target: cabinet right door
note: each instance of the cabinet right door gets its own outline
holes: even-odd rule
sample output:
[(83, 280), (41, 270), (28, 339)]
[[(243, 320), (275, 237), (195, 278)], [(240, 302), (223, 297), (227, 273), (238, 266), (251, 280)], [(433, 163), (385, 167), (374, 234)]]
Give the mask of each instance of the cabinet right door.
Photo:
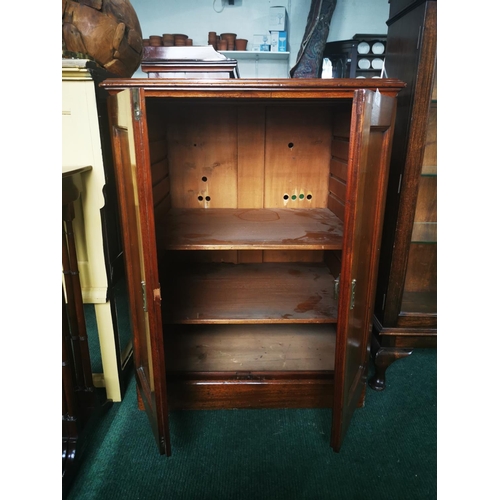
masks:
[(366, 383), (375, 289), (380, 247), (382, 222), (385, 205), (385, 198), (395, 113), (395, 99), (369, 90), (356, 90), (354, 96), (351, 117), (348, 174), (346, 189), (346, 206), (338, 314), (336, 350), (333, 415), (331, 439), (331, 445), (335, 451), (339, 451), (354, 411), (363, 400)]

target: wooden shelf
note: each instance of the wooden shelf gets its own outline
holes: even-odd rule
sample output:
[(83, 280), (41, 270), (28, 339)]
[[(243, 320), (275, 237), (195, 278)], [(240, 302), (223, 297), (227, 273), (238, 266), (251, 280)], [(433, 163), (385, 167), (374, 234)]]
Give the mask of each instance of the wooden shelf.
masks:
[(337, 321), (337, 304), (333, 297), (334, 278), (324, 263), (269, 263), (247, 264), (209, 263), (178, 266), (174, 269), (167, 270), (163, 280), (166, 285), (161, 287), (166, 293), (162, 302), (164, 306), (163, 316), (166, 323), (187, 324), (208, 324), (295, 323), (333, 323)]
[(160, 247), (169, 250), (342, 250), (343, 232), (343, 222), (329, 210), (321, 208), (312, 209), (213, 209), (171, 209), (161, 223), (157, 236)]
[(207, 326), (186, 326), (174, 328), (165, 335), (166, 364), (171, 372), (233, 372), (300, 371), (333, 371), (335, 359), (335, 327), (331, 325), (211, 325)]
[(222, 54), (231, 59), (246, 59), (257, 60), (261, 59), (282, 60), (286, 60), (289, 58), (290, 52), (284, 52), (250, 51), (218, 51)]

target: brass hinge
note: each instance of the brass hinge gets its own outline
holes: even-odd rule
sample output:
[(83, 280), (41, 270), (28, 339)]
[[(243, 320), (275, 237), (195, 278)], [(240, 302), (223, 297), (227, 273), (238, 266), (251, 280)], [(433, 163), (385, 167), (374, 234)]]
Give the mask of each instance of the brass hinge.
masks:
[(338, 300), (339, 296), (340, 278), (340, 273), (339, 275), (334, 281), (334, 299), (337, 300)]
[(354, 278), (351, 283), (351, 294), (350, 307), (351, 311), (354, 307), (355, 293), (356, 285), (356, 281)]
[(147, 308), (146, 289), (146, 283), (145, 281), (141, 281), (142, 292), (143, 304), (143, 308), (144, 312), (147, 312)]
[(140, 102), (139, 89), (135, 87), (132, 91), (133, 112), (133, 116), (134, 120), (139, 121), (142, 117), (142, 112), (140, 106)]

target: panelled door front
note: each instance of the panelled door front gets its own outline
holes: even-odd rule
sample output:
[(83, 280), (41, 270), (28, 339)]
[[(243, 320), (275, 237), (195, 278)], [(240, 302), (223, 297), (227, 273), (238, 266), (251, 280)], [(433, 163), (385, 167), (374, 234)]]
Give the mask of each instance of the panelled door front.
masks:
[(144, 95), (141, 89), (122, 91), (111, 96), (108, 101), (113, 148), (114, 161), (123, 235), (124, 254), (129, 294), (131, 319), (134, 332), (134, 361), (139, 403), (147, 413), (156, 438), (160, 453), (170, 455), (171, 451), (169, 433), (163, 342), (160, 286), (159, 284), (149, 163), (149, 154)]
[(353, 413), (364, 395), (369, 357), (369, 339), (372, 326), (373, 304), (381, 236), (382, 223), (391, 147), (391, 129), (394, 123), (395, 111), (395, 99), (369, 90), (355, 90), (351, 118), (349, 155), (346, 199), (353, 201), (346, 205), (341, 275), (335, 367), (334, 400), (331, 444), (335, 451), (339, 451)]

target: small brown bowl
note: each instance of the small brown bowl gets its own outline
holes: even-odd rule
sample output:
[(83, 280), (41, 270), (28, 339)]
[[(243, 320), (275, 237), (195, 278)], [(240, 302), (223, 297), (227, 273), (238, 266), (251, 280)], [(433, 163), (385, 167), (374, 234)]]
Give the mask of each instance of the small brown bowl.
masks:
[(235, 41), (235, 46), (236, 50), (240, 51), (244, 51), (248, 48), (247, 47), (248, 40), (244, 39), (238, 39), (238, 37)]

